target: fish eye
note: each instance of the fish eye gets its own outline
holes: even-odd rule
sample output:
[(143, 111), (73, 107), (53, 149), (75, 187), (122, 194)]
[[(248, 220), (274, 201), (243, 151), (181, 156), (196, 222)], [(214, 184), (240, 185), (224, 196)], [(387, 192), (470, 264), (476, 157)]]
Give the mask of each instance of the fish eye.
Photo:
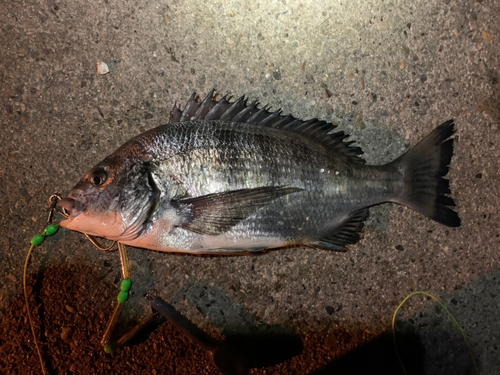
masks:
[(92, 175), (90, 179), (90, 183), (95, 187), (102, 186), (100, 185), (104, 184), (107, 179), (107, 173), (103, 170), (98, 170)]

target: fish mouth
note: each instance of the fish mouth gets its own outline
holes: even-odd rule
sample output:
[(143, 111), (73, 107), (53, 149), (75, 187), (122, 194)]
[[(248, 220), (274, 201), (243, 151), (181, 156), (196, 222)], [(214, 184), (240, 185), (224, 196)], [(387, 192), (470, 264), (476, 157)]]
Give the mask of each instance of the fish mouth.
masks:
[(83, 204), (79, 201), (69, 197), (67, 197), (60, 200), (57, 204), (58, 211), (62, 213), (67, 219), (61, 221), (61, 225), (64, 227), (66, 223), (67, 223), (73, 219), (81, 213), (83, 209)]

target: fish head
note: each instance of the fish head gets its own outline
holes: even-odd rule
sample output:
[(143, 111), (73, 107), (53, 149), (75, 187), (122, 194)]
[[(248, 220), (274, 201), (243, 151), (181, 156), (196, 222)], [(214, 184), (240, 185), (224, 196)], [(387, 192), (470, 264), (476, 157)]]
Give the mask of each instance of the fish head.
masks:
[(62, 227), (91, 235), (118, 241), (132, 240), (139, 236), (158, 207), (159, 199), (159, 191), (153, 180), (147, 163), (123, 158), (116, 158), (108, 157), (89, 171), (71, 191), (66, 198), (62, 199), (58, 204), (69, 215), (66, 220), (61, 221)]

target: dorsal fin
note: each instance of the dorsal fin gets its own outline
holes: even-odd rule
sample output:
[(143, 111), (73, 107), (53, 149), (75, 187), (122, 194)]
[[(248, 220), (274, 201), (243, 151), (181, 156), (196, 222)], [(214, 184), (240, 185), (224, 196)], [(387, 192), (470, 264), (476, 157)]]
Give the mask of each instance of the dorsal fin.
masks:
[(224, 96), (219, 102), (215, 98), (215, 90), (212, 90), (201, 102), (194, 92), (183, 110), (174, 105), (170, 118), (170, 123), (198, 120), (220, 120), (251, 124), (257, 126), (281, 129), (297, 133), (324, 146), (328, 149), (333, 150), (346, 157), (351, 161), (357, 163), (366, 163), (359, 155), (363, 153), (360, 147), (349, 146), (354, 142), (343, 142), (348, 136), (342, 131), (329, 134), (337, 126), (315, 118), (304, 122), (289, 115), (283, 117), (281, 109), (270, 113), (268, 105), (261, 108), (256, 100), (247, 106), (247, 99), (243, 96), (232, 102), (230, 97)]

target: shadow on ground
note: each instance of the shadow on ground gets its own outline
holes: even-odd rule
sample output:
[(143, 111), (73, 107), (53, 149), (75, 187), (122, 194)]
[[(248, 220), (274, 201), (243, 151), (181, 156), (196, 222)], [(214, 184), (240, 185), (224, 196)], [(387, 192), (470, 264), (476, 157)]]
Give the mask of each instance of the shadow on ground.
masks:
[[(100, 343), (101, 338), (112, 310), (111, 301), (116, 292), (116, 286), (103, 281), (105, 276), (86, 266), (63, 266), (48, 268), (29, 280), (31, 308), (44, 359), (49, 373), (70, 374), (101, 374), (105, 373), (128, 374), (217, 374), (217, 370), (204, 351), (171, 324), (159, 321), (129, 346), (123, 348), (113, 355), (105, 354)], [(385, 333), (379, 336), (367, 333), (362, 326), (358, 332), (348, 332), (341, 329), (325, 332), (310, 332), (298, 335), (286, 327), (251, 323), (252, 316), (241, 307), (237, 307), (235, 311), (249, 322), (239, 332), (235, 326), (221, 330), (228, 345), (239, 354), (247, 368), (252, 368), (251, 374), (403, 374), (397, 358), (390, 333)], [(425, 336), (415, 333), (398, 334), (398, 348), (408, 374), (472, 374), (472, 366), (461, 337), (442, 332), (437, 328)], [(22, 293), (20, 291), (2, 323), (0, 330), (0, 366), (7, 374), (40, 374), (40, 367), (31, 335)], [(431, 369), (425, 366), (430, 357), (433, 365)]]

